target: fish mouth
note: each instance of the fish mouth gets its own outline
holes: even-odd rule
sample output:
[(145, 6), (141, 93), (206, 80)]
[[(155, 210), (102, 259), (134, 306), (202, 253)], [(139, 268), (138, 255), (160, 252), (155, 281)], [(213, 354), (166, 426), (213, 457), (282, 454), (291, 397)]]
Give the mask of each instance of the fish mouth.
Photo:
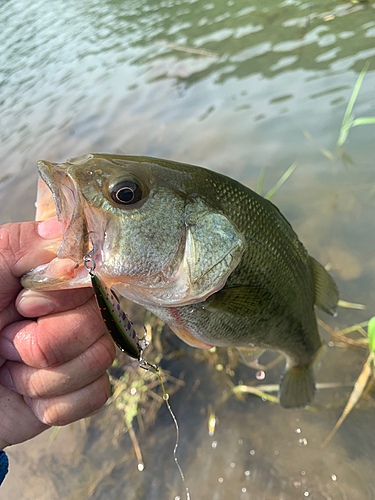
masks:
[[(71, 259), (77, 263), (81, 263), (84, 255), (88, 252), (89, 241), (88, 237), (87, 223), (83, 207), (83, 199), (74, 181), (69, 174), (69, 165), (65, 164), (56, 164), (45, 161), (38, 161), (38, 169), (41, 180), (45, 183), (51, 192), (56, 209), (57, 218), (62, 225), (63, 239), (57, 253), (58, 258), (63, 259)], [(44, 214), (38, 213), (42, 209), (38, 191), (37, 201), (37, 217)]]
[(83, 258), (89, 251), (90, 240), (88, 236), (87, 222), (84, 212), (84, 202), (75, 182), (69, 174), (69, 164), (52, 163), (47, 161), (38, 161), (39, 179), (36, 206), (36, 220), (40, 222), (56, 215), (62, 227), (62, 238), (54, 240), (48, 244), (47, 249), (55, 253), (56, 257), (49, 263), (34, 269), (22, 277), (22, 285), (26, 288), (34, 289), (53, 290), (57, 288), (75, 288), (89, 285), (89, 276), (83, 265)]

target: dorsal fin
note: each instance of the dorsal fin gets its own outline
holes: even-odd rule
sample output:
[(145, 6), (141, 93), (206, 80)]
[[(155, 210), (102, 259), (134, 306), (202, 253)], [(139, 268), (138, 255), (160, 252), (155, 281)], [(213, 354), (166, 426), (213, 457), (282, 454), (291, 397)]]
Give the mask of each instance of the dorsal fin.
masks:
[(339, 292), (337, 287), (331, 276), (328, 273), (323, 266), (312, 257), (309, 256), (313, 272), (314, 286), (314, 303), (318, 308), (331, 315), (335, 316), (339, 297)]

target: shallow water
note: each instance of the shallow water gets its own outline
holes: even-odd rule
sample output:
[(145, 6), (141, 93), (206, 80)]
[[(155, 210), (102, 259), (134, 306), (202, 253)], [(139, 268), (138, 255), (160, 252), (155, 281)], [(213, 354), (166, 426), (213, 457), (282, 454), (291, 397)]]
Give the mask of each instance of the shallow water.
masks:
[[(91, 152), (107, 152), (158, 156), (200, 165), (228, 174), (255, 189), (261, 168), (266, 166), (265, 193), (295, 160), (299, 166), (273, 199), (291, 223), (311, 254), (325, 265), (330, 263), (343, 299), (366, 304), (367, 311), (340, 309), (338, 318), (321, 318), (335, 329), (372, 317), (375, 309), (374, 204), (374, 125), (351, 129), (342, 155), (335, 162), (327, 157), (327, 151), (335, 152), (337, 138), (346, 106), (358, 76), (367, 61), (371, 62), (353, 111), (356, 117), (375, 115), (375, 5), (337, 2), (272, 1), (177, 1), (161, 0), (66, 2), (39, 0), (32, 2), (4, 2), (0, 8), (0, 121), (1, 125), (0, 222), (33, 219), (36, 187), (36, 161), (41, 158), (57, 161)], [(165, 329), (161, 335), (167, 353), (161, 366), (187, 383), (170, 398), (181, 428), (180, 459), (193, 500), (330, 499), (375, 498), (374, 460), (375, 440), (373, 430), (374, 398), (363, 399), (326, 448), (320, 446), (339, 416), (351, 390), (348, 386), (318, 392), (312, 410), (286, 410), (251, 395), (240, 401), (233, 396), (221, 403), (229, 378), (233, 384), (255, 382), (255, 371), (238, 364), (233, 376), (221, 372)], [(6, 499), (142, 499), (158, 500), (184, 498), (183, 487), (172, 457), (175, 434), (170, 416), (162, 406), (153, 425), (143, 433), (136, 431), (147, 468), (140, 474), (128, 435), (113, 434), (120, 416), (111, 405), (84, 426), (78, 423), (61, 431), (47, 450), (47, 435), (10, 449), (11, 471), (0, 492)], [(329, 345), (317, 374), (317, 382), (354, 383), (366, 357), (366, 350)], [(278, 383), (282, 364), (267, 372), (264, 383)], [(214, 436), (208, 434), (209, 408), (214, 409), (217, 419)], [(135, 307), (133, 315), (140, 316), (143, 311)], [(220, 360), (227, 360), (225, 351), (220, 352)], [(331, 339), (321, 330), (326, 343)]]

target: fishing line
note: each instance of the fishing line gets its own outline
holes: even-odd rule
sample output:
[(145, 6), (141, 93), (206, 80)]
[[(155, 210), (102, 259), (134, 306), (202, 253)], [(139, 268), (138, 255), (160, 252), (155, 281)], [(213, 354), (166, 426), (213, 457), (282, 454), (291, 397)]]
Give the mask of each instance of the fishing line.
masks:
[[(177, 468), (180, 474), (181, 479), (184, 486), (187, 500), (191, 499), (188, 487), (185, 478), (184, 474), (177, 457), (177, 451), (179, 444), (179, 440), (180, 434), (178, 422), (171, 408), (169, 401), (169, 394), (165, 390), (162, 378), (160, 373), (160, 369), (156, 366), (149, 363), (142, 358), (139, 361), (139, 366), (145, 370), (151, 369), (154, 374), (158, 377), (163, 394), (163, 398), (174, 423), (176, 430), (176, 440), (173, 452), (173, 457)], [(143, 365), (145, 362), (146, 366)]]
[(90, 276), (92, 284), (100, 311), (109, 333), (119, 348), (129, 356), (137, 360), (140, 368), (153, 373), (157, 376), (162, 390), (164, 400), (174, 423), (176, 430), (176, 440), (173, 452), (173, 457), (185, 489), (186, 496), (186, 500), (191, 500), (189, 491), (184, 474), (177, 457), (177, 451), (179, 444), (180, 432), (178, 423), (169, 403), (169, 395), (165, 390), (159, 367), (146, 361), (143, 357), (144, 350), (148, 347), (149, 343), (146, 339), (146, 329), (144, 326), (144, 335), (142, 339), (137, 336), (131, 320), (121, 307), (118, 298), (112, 289), (101, 282), (96, 273), (96, 264), (93, 258), (95, 251), (95, 245), (92, 250), (83, 257), (83, 263)]

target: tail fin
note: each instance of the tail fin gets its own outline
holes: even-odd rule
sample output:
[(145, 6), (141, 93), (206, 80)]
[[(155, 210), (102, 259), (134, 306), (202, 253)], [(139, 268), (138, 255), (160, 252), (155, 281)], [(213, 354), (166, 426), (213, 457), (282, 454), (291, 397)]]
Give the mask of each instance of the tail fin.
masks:
[(315, 393), (315, 384), (313, 368), (311, 364), (309, 365), (292, 367), (286, 370), (286, 371), (282, 377), (280, 384), (279, 395), (280, 405), (285, 408), (294, 408), (303, 407), (310, 403)]
[(327, 313), (334, 316), (336, 315), (337, 304), (339, 299), (339, 292), (337, 287), (331, 276), (328, 273), (322, 265), (310, 256), (310, 261), (312, 266), (314, 281), (314, 302), (317, 307)]

